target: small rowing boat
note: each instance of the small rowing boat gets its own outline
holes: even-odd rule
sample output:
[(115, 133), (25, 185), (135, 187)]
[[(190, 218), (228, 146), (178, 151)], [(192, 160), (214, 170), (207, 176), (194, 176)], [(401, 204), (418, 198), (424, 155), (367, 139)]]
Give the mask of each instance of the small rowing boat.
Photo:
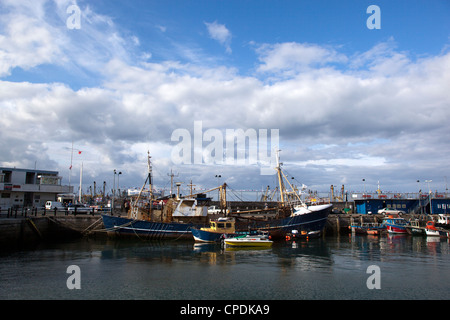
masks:
[(270, 240), (267, 236), (267, 235), (262, 234), (264, 235), (247, 235), (230, 238), (225, 238), (224, 241), (227, 246), (236, 247), (268, 247), (272, 246), (273, 241)]

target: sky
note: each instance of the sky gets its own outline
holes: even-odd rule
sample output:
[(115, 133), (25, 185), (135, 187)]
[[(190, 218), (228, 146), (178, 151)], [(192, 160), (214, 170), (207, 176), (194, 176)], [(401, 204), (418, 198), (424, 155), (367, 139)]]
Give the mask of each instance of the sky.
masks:
[[(147, 172), (147, 151), (152, 157), (154, 183), (157, 188), (170, 188), (170, 171), (184, 187), (192, 180), (197, 189), (210, 189), (225, 181), (234, 190), (275, 188), (276, 181), (274, 156), (277, 148), (287, 175), (297, 184), (328, 193), (331, 184), (352, 191), (375, 191), (379, 185), (384, 192), (415, 192), (428, 189), (427, 179), (432, 190), (446, 191), (450, 161), (450, 2), (446, 0), (370, 0), (285, 0), (281, 1), (259, 0), (105, 0), (85, 1), (63, 0), (0, 0), (0, 166), (60, 171), (64, 184), (78, 185), (81, 164), (83, 168), (83, 188), (106, 181), (108, 189), (118, 182), (121, 189), (143, 186)], [(229, 132), (237, 134), (235, 142)]]

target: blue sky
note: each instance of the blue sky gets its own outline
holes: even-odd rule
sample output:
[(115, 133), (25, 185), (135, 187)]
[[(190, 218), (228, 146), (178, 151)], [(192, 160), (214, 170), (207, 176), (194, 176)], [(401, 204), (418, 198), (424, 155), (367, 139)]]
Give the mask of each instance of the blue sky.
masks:
[[(175, 165), (171, 156), (175, 144), (171, 137), (175, 129), (186, 129), (193, 133), (194, 121), (203, 121), (204, 129), (216, 129), (224, 133), (226, 129), (279, 129), (284, 162), (299, 180), (313, 188), (326, 191), (330, 184), (344, 184), (354, 190), (361, 189), (361, 179), (366, 178), (366, 187), (376, 189), (378, 180), (388, 190), (415, 191), (419, 180), (434, 179), (436, 189), (445, 189), (450, 149), (448, 142), (450, 107), (449, 88), (450, 2), (442, 0), (382, 1), (345, 0), (337, 1), (288, 0), (278, 1), (180, 1), (82, 1), (60, 0), (20, 1), (0, 0), (0, 106), (4, 115), (2, 120), (0, 162), (2, 166), (34, 167), (35, 160), (42, 169), (60, 170), (66, 181), (69, 174), (76, 180), (77, 172), (69, 172), (67, 149), (72, 143), (84, 153), (76, 161), (84, 163), (85, 182), (110, 179), (113, 169), (124, 171), (121, 181), (124, 187), (139, 186), (145, 173), (146, 150), (151, 148), (158, 174), (156, 182), (167, 187), (167, 174), (172, 168), (186, 180), (193, 176), (199, 186), (210, 187), (216, 183), (214, 176), (219, 172), (236, 188), (259, 188), (273, 183), (272, 177), (261, 176), (256, 166), (225, 166), (211, 163)], [(372, 4), (381, 9), (381, 29), (367, 29), (366, 22), (371, 15), (365, 11)], [(68, 7), (74, 4), (80, 9), (80, 29), (67, 29)], [(17, 129), (18, 122), (27, 129)]]

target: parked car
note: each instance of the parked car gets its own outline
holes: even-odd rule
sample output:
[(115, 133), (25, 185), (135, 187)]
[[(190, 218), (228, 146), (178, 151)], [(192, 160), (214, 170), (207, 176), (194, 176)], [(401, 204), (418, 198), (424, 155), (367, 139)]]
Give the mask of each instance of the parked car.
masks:
[(65, 210), (66, 208), (63, 203), (55, 201), (47, 201), (45, 205), (45, 209), (48, 210), (54, 210), (56, 208), (58, 210)]
[(383, 208), (378, 210), (378, 214), (383, 214), (387, 215), (392, 214), (400, 215), (405, 214), (405, 212), (401, 210), (397, 210), (392, 208)]
[(209, 207), (208, 208), (208, 214), (217, 214), (221, 213), (221, 209), (215, 206), (211, 206)]

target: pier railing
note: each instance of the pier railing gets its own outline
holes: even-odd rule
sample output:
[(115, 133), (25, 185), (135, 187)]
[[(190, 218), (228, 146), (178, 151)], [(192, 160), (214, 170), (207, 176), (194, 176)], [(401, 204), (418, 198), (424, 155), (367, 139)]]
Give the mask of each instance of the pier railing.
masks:
[(1, 209), (0, 207), (0, 218), (18, 218), (38, 216), (45, 216), (78, 215), (89, 215), (93, 216), (96, 215), (100, 215), (103, 213), (109, 213), (112, 211), (109, 209), (104, 209), (92, 208), (89, 210), (77, 211), (76, 209), (72, 210), (64, 209), (63, 210), (55, 208), (55, 209), (36, 208), (16, 207), (15, 208)]

